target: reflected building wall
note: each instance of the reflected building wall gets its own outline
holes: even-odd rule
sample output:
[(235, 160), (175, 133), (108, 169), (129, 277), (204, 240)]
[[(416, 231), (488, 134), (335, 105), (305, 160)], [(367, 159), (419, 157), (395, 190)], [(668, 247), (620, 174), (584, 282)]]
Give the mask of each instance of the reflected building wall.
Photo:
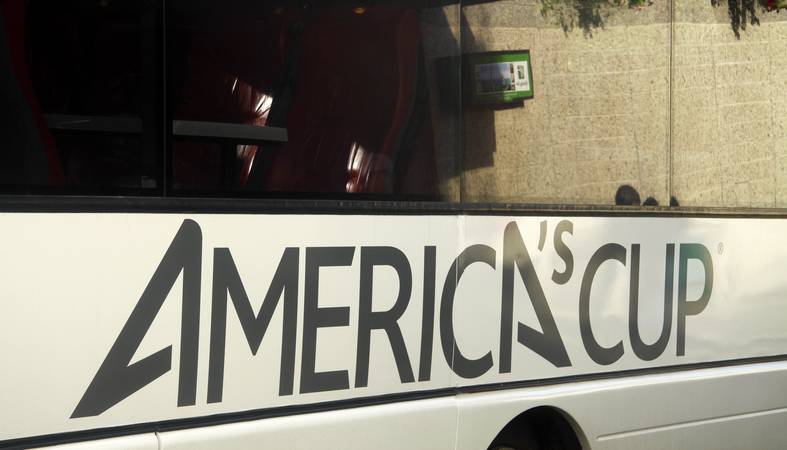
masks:
[(740, 38), (735, 37), (726, 8), (713, 8), (695, 0), (675, 0), (674, 59), (673, 190), (684, 206), (762, 207), (787, 207), (787, 14), (756, 10), (759, 25), (748, 24), (745, 29), (739, 30)]
[(463, 51), (467, 53), (530, 48), (536, 97), (519, 107), (496, 109), (467, 107), (464, 114), (465, 201), (500, 201), (599, 204), (614, 203), (615, 192), (620, 185), (628, 184), (636, 188), (643, 199), (651, 195), (664, 204), (668, 200), (669, 48), (669, 7), (663, 2), (644, 9), (615, 8), (602, 15), (600, 21), (592, 25), (577, 15), (572, 29), (570, 23), (560, 23), (557, 13), (542, 15), (542, 3), (537, 0), (523, 0), (466, 6), (463, 10)]
[(543, 15), (541, 0), (516, 0), (463, 6), (460, 33), (463, 54), (502, 50), (531, 49), (536, 97), (519, 107), (494, 109), (465, 106), (463, 112), (461, 199), (465, 201), (613, 204), (617, 187), (627, 184), (636, 188), (642, 200), (652, 197), (665, 206), (673, 195), (682, 206), (719, 206), (770, 207), (787, 205), (787, 75), (787, 15), (755, 9), (759, 25), (748, 24), (737, 37), (725, 4), (715, 8), (709, 0), (654, 1), (641, 7), (602, 8), (598, 14), (561, 16), (555, 11)]

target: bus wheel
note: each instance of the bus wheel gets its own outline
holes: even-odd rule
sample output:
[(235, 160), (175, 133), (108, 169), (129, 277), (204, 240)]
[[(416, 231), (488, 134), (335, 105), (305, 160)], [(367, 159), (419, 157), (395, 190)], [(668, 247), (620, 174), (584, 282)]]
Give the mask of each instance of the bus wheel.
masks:
[(555, 409), (547, 407), (539, 407), (523, 413), (512, 420), (501, 430), (489, 446), (487, 450), (581, 450), (582, 447), (572, 427), (563, 415)]

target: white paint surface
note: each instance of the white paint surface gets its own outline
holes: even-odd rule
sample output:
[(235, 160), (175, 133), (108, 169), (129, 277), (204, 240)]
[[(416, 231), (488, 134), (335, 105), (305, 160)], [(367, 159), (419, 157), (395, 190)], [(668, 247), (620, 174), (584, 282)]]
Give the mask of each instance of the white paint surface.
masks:
[[(787, 233), (787, 222), (777, 220), (632, 218), (533, 218), (430, 216), (153, 215), (139, 214), (2, 214), (0, 277), (0, 360), (3, 366), (0, 387), (0, 441), (58, 433), (366, 397), (445, 388), (787, 354), (787, 284), (783, 275), (785, 254), (780, 244)], [(132, 362), (172, 345), (172, 370), (96, 417), (69, 419), (103, 361), (184, 219), (196, 220), (201, 229), (203, 242), (197, 400), (195, 406), (177, 407), (181, 298), (180, 282), (176, 283), (145, 337)], [(399, 321), (413, 370), (418, 378), (423, 290), (424, 246), (437, 246), (435, 326), (430, 381), (401, 383), (386, 333), (372, 331), (369, 386), (354, 388), (361, 246), (394, 246), (406, 254), (413, 273), (413, 289), (408, 308)], [(280, 303), (256, 356), (252, 356), (231, 302), (228, 309), (223, 402), (207, 404), (213, 249), (229, 247), (256, 314), (286, 246), (300, 248), (298, 341), (296, 346), (295, 395), (278, 396), (282, 319)], [(572, 365), (560, 369), (518, 343), (514, 325), (511, 373), (498, 373), (504, 229), (512, 220), (518, 224)], [(667, 350), (655, 360), (646, 362), (633, 355), (627, 330), (631, 244), (641, 244), (640, 329), (646, 343), (654, 342), (661, 328), (666, 244), (676, 243), (674, 303), (677, 296), (679, 244), (700, 243), (711, 252), (715, 276), (712, 295), (706, 310), (686, 320), (686, 356), (676, 356), (676, 306)], [(350, 326), (318, 329), (316, 370), (348, 370), (351, 389), (299, 394), (305, 247), (354, 246), (353, 265), (320, 270), (319, 306), (349, 306)], [(454, 374), (441, 346), (439, 311), (448, 269), (462, 249), (479, 243), (496, 250), (496, 269), (477, 263), (466, 269), (457, 291), (453, 316), (457, 344), (465, 356), (476, 359), (490, 351), (495, 365), (480, 377), (466, 380)], [(626, 266), (610, 261), (601, 266), (592, 288), (590, 314), (594, 335), (605, 347), (623, 341), (624, 357), (607, 367), (594, 363), (588, 356), (579, 333), (578, 298), (582, 274), (593, 252), (607, 243), (619, 243), (628, 249)], [(552, 271), (565, 269), (552, 244), (554, 228), (562, 219), (573, 222), (573, 233), (562, 236), (574, 257), (574, 274), (566, 285), (557, 285), (551, 279)], [(384, 311), (393, 305), (399, 284), (389, 268), (376, 268), (373, 310)], [(540, 329), (519, 275), (515, 276), (514, 320)], [(699, 262), (689, 261), (687, 299), (699, 297), (705, 277)], [(602, 448), (616, 448), (612, 442), (650, 438), (624, 435), (606, 440)], [(544, 248), (538, 249), (541, 221), (548, 222)], [(604, 433), (626, 432), (637, 427), (622, 426)], [(441, 428), (450, 415), (448, 408), (439, 420)]]

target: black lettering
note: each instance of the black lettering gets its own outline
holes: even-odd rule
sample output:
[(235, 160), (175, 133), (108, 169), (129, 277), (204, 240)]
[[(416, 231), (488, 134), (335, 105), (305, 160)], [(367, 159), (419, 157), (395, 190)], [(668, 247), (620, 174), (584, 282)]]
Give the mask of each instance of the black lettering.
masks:
[(637, 357), (645, 361), (651, 361), (662, 355), (669, 341), (672, 322), (672, 311), (674, 275), (674, 262), (675, 244), (666, 244), (665, 278), (663, 316), (663, 324), (661, 333), (656, 342), (650, 345), (644, 343), (639, 332), (639, 288), (640, 244), (632, 244), (629, 313), (629, 332), (633, 351)]
[(432, 246), (428, 246), (424, 248), (424, 270), (423, 293), (423, 301), (422, 328), (420, 353), (419, 372), (418, 381), (429, 381), (431, 377), (434, 325), (436, 265), (436, 247)]
[(538, 248), (539, 251), (543, 251), (546, 240), (548, 223), (545, 219), (540, 222), (540, 230)]
[(589, 356), (598, 364), (607, 365), (614, 363), (623, 355), (624, 350), (622, 341), (609, 348), (602, 347), (596, 340), (593, 334), (590, 319), (590, 297), (593, 280), (600, 266), (608, 260), (615, 260), (626, 266), (626, 248), (619, 244), (611, 243), (603, 246), (596, 251), (591, 258), (585, 270), (581, 284), (579, 302), (580, 328), (583, 344)]
[(178, 398), (178, 407), (196, 404), (197, 365), (199, 338), (200, 288), (202, 245), (202, 236), (200, 226), (192, 220), (185, 219), (104, 361), (72, 414), (71, 418), (97, 416), (168, 372), (172, 363), (172, 345), (129, 365), (131, 360), (179, 276), (183, 271), (183, 285)]
[(303, 319), (303, 340), (300, 385), (300, 393), (307, 393), (349, 389), (349, 378), (347, 370), (320, 372), (315, 372), (316, 356), (317, 332), (318, 328), (349, 326), (349, 307), (319, 307), (318, 303), (319, 281), (319, 272), (321, 267), (337, 267), (350, 266), (353, 260), (355, 247), (311, 247), (306, 249), (305, 272), (304, 312)]
[(228, 292), (231, 298), (252, 354), (256, 355), (281, 297), (284, 296), (282, 343), (279, 395), (289, 395), (293, 394), (298, 296), (299, 249), (295, 248), (285, 249), (259, 312), (255, 315), (230, 251), (226, 248), (215, 248), (214, 253), (213, 288), (208, 391), (208, 403), (222, 402), (223, 390)]
[(569, 235), (573, 235), (573, 223), (567, 220), (563, 220), (556, 226), (554, 237), (554, 246), (557, 253), (565, 263), (565, 270), (561, 273), (554, 269), (552, 276), (552, 280), (556, 283), (562, 285), (568, 283), (573, 273), (574, 263), (573, 255), (571, 251), (565, 243), (563, 239), (563, 234), (568, 233)]
[[(359, 318), (356, 361), (355, 387), (367, 387), (368, 380), (371, 334), (372, 330), (383, 330), (387, 334), (396, 363), (401, 382), (406, 383), (414, 382), (414, 375), (401, 330), (397, 322), (405, 312), (409, 303), (412, 291), (412, 275), (410, 266), (406, 256), (401, 250), (391, 247), (362, 247), (360, 263), (361, 267), (359, 306)], [(389, 311), (372, 311), (374, 267), (383, 265), (392, 267), (397, 273), (399, 280), (399, 292), (394, 306)]]
[[(692, 315), (699, 315), (707, 306), (711, 296), (714, 277), (712, 259), (710, 253), (706, 247), (700, 244), (680, 244), (679, 268), (678, 285), (678, 312), (677, 335), (677, 356), (685, 356), (685, 333), (686, 317)], [(700, 298), (695, 301), (687, 302), (687, 279), (688, 261), (691, 259), (698, 259), (702, 264), (705, 275), (703, 290)]]
[(454, 261), (447, 275), (443, 290), (440, 309), (440, 329), (442, 349), (446, 361), (456, 374), (466, 379), (479, 377), (488, 371), (493, 365), (493, 360), (491, 351), (487, 353), (481, 358), (473, 360), (466, 358), (461, 352), (456, 343), (453, 325), (453, 309), (455, 293), (459, 282), (466, 268), (475, 263), (484, 263), (494, 269), (496, 254), (494, 249), (485, 245), (474, 245), (465, 249)]
[(511, 373), (513, 319), (514, 275), (516, 267), (523, 282), (543, 333), (518, 322), (517, 341), (538, 354), (557, 367), (566, 367), (572, 365), (553, 317), (543, 290), (516, 222), (510, 222), (505, 229), (502, 283), (503, 283), (502, 294), (500, 338), (500, 373)]

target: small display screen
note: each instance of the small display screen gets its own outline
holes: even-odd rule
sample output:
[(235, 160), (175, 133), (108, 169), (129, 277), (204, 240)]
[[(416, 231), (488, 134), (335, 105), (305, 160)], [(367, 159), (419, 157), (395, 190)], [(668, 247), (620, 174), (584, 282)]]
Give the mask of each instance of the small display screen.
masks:
[(529, 50), (514, 52), (501, 52), (474, 54), (465, 55), (465, 73), (467, 102), (471, 104), (491, 104), (512, 103), (533, 97), (532, 71)]

